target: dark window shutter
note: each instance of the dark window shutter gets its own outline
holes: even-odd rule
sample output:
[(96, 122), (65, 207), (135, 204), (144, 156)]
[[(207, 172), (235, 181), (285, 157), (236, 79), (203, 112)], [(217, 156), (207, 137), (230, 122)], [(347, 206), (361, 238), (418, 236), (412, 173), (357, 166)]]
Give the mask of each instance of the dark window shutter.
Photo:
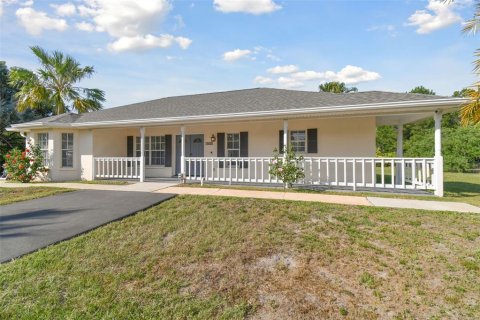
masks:
[(165, 135), (165, 167), (172, 167), (172, 135)]
[[(217, 157), (225, 157), (225, 133), (217, 133)], [(223, 168), (224, 164), (222, 161), (219, 161), (219, 168)]]
[(248, 157), (248, 132), (240, 132), (240, 157)]
[(134, 137), (132, 136), (127, 136), (127, 157), (133, 157), (134, 155), (134, 148), (133, 150), (134, 142)]
[[(240, 157), (248, 157), (248, 132), (240, 132)], [(243, 163), (243, 168), (248, 168), (248, 163), (249, 162), (245, 161)]]
[(283, 139), (284, 131), (285, 130), (280, 130), (279, 133), (279, 153), (283, 153), (284, 147)]
[(313, 129), (308, 129), (307, 132), (307, 145), (308, 143), (307, 152), (310, 153), (317, 153), (318, 151), (318, 149), (317, 144), (318, 146), (317, 139), (317, 129), (315, 128)]

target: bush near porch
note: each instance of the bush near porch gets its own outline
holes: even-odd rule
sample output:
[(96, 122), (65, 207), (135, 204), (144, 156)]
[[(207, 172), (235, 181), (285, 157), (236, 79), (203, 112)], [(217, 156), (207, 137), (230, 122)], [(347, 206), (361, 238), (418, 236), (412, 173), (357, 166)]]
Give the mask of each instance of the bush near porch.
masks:
[(43, 158), (39, 145), (30, 145), (23, 151), (19, 149), (15, 148), (6, 154), (3, 166), (7, 173), (6, 177), (9, 180), (18, 181), (24, 183), (30, 182), (36, 178), (42, 173), (47, 171), (43, 164)]

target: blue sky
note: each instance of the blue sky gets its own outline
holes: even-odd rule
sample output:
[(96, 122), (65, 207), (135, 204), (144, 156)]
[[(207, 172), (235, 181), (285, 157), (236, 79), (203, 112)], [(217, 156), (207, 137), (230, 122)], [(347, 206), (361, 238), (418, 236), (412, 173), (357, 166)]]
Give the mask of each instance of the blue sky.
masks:
[(473, 52), (478, 46), (478, 38), (461, 34), (462, 22), (470, 18), (473, 11), (473, 0), (456, 0), (453, 5), (446, 5), (439, 1), (324, 1), (230, 0), (180, 1), (154, 0), (84, 0), (58, 1), (0, 0), (1, 8), (0, 60), (6, 60), (8, 67), (17, 66), (33, 69), (39, 66), (28, 48), (37, 45), (49, 50), (60, 50), (72, 55), (85, 65), (94, 65), (96, 73), (92, 78), (82, 82), (81, 86), (101, 88), (106, 92), (106, 107), (110, 107), (168, 96), (259, 87), (272, 87), (316, 91), (321, 82), (335, 80), (344, 81), (363, 90), (407, 91), (418, 85), (424, 85), (443, 95), (449, 95), (475, 81), (472, 71)]

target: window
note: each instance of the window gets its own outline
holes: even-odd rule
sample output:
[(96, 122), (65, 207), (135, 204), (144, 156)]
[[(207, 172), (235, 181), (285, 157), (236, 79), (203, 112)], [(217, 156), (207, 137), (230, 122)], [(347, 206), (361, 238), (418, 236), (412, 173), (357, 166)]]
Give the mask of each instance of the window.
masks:
[(152, 136), (150, 139), (151, 144), (150, 148), (151, 152), (151, 159), (150, 163), (153, 165), (165, 165), (165, 136)]
[(240, 134), (238, 133), (228, 133), (227, 136), (226, 142), (227, 146), (226, 147), (227, 153), (227, 157), (239, 157), (240, 155)]
[(62, 167), (67, 167), (72, 168), (73, 166), (73, 133), (62, 133)]
[[(165, 136), (145, 136), (145, 165), (165, 165), (165, 148), (166, 144), (165, 140)], [(136, 156), (139, 157), (141, 156), (141, 146), (140, 137), (136, 137)]]
[(48, 147), (48, 133), (38, 133), (37, 138), (37, 145), (39, 146), (43, 159), (43, 165), (46, 166), (48, 165), (49, 154)]
[(290, 144), (294, 152), (299, 152), (301, 153), (306, 151), (306, 134), (305, 130), (298, 130), (296, 131), (290, 131)]

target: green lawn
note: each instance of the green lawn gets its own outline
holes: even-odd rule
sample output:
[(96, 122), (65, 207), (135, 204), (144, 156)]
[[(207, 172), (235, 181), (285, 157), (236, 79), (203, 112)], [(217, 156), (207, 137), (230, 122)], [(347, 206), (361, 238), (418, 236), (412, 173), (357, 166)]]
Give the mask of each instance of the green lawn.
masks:
[(180, 196), (146, 211), (0, 266), (0, 319), (210, 319), (214, 318), (233, 319), (255, 318), (290, 319), (334, 318), (357, 319), (395, 318), (400, 319), (480, 319), (480, 215), (336, 205), (317, 203), (197, 196)]
[[(294, 188), (286, 190), (289, 192), (325, 193), (332, 194), (362, 196), (371, 196), (393, 198), (418, 199), (425, 200), (466, 202), (480, 207), (480, 174), (476, 173), (456, 173), (446, 172), (444, 175), (444, 188), (445, 194), (443, 198), (436, 197), (431, 194), (422, 195), (418, 196), (401, 193), (373, 192), (365, 192), (359, 191), (355, 192), (346, 190), (347, 191), (331, 190), (316, 190), (301, 188)], [(253, 190), (263, 190), (283, 192), (284, 191), (282, 187), (277, 187), (273, 188), (269, 187), (256, 187), (237, 185), (227, 186), (229, 185), (208, 184), (204, 184), (204, 187), (215, 188), (227, 188)], [(180, 186), (187, 187), (199, 187), (198, 183), (186, 184)]]
[(73, 191), (73, 189), (60, 188), (50, 187), (26, 187), (16, 188), (4, 187), (0, 187), (0, 205), (4, 205), (16, 202), (28, 200), (45, 197), (65, 192)]

